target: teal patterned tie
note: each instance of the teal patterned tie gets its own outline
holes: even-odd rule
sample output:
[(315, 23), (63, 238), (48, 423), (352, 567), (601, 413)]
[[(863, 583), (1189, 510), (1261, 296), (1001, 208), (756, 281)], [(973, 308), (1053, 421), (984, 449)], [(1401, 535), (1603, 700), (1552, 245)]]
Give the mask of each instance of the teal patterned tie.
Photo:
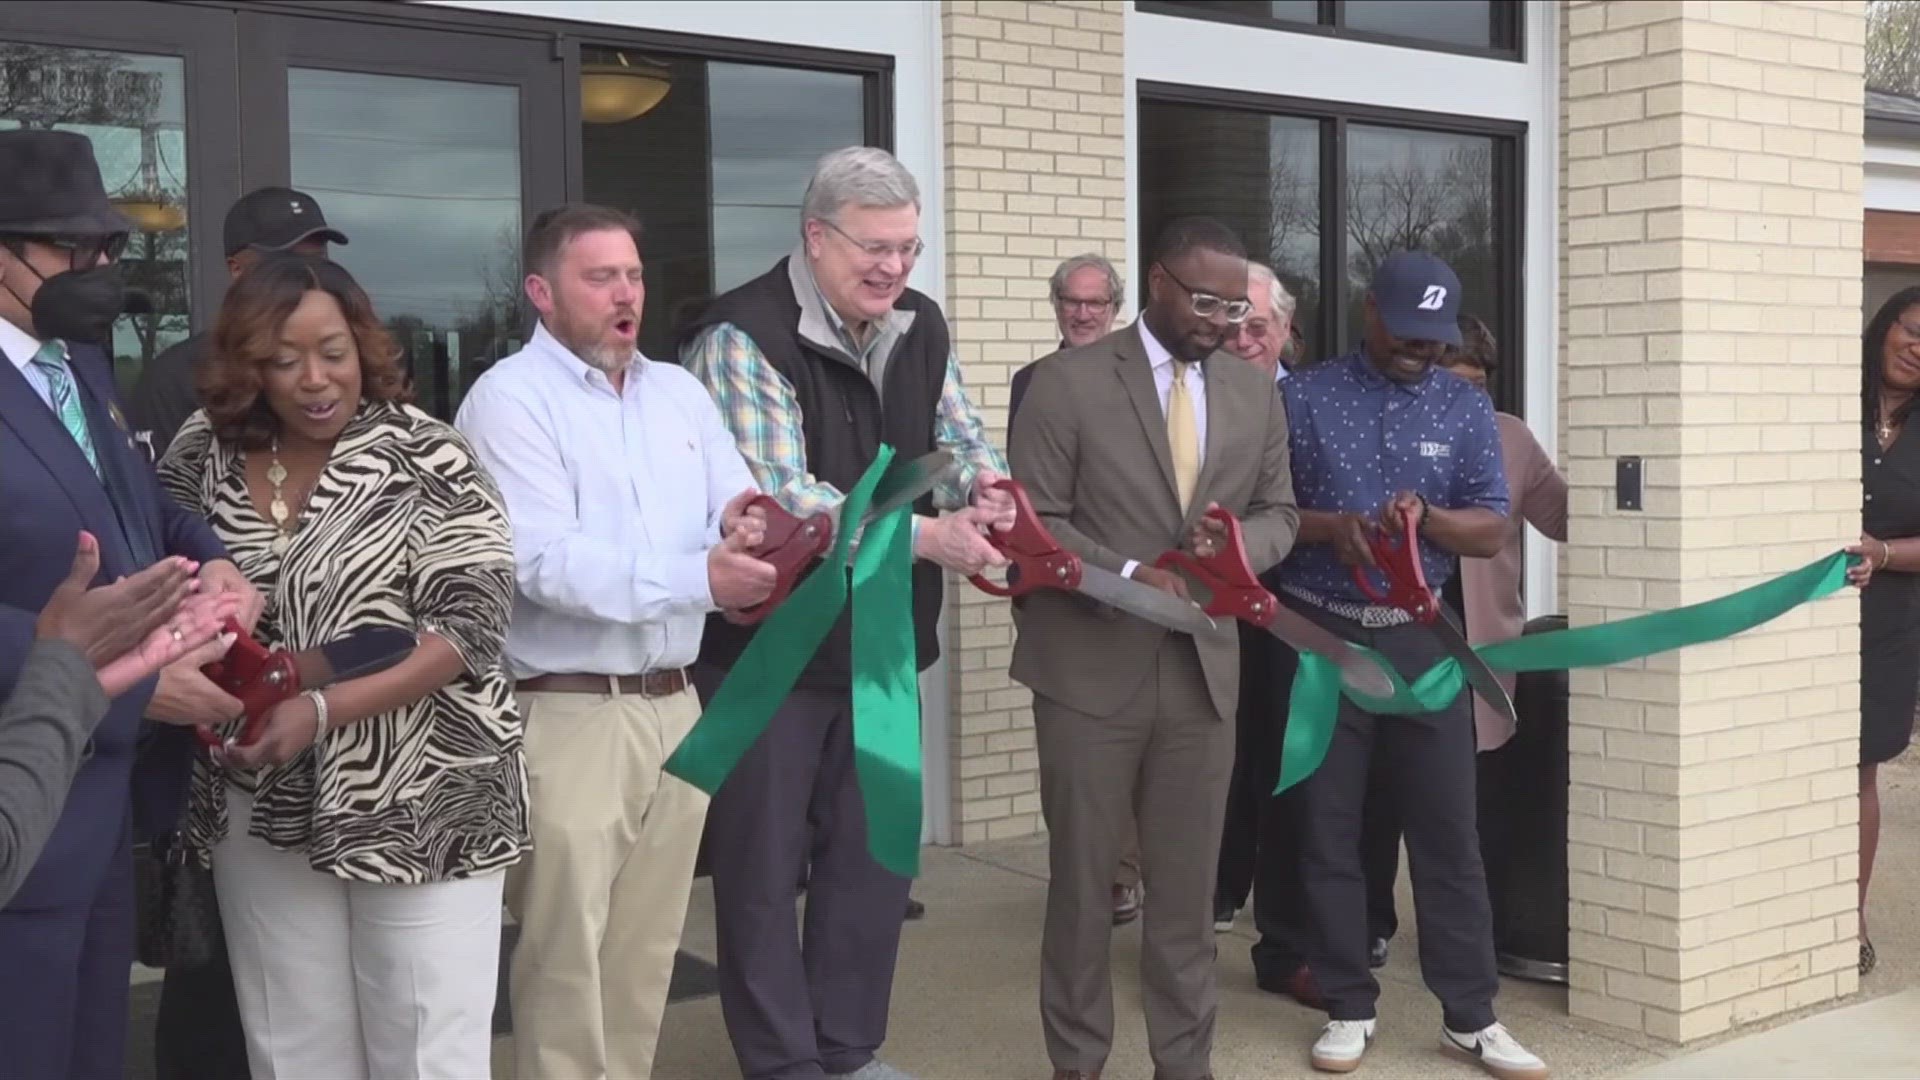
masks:
[(52, 406), (67, 431), (77, 443), (95, 472), (99, 474), (99, 463), (73, 376), (67, 362), (65, 342), (53, 338), (43, 344), (31, 361), (44, 375), (49, 385)]

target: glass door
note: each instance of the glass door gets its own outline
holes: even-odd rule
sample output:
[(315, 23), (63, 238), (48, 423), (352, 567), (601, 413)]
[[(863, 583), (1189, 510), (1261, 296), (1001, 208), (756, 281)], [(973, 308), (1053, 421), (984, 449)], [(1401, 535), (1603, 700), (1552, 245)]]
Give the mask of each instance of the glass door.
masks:
[(218, 250), (220, 217), (236, 195), (236, 120), (232, 107), (232, 14), (210, 9), (126, 2), (102, 2), (82, 5), (11, 5), (0, 25), (0, 130), (31, 128), (75, 131), (90, 139), (108, 196), (136, 226), (123, 257), (130, 285), (139, 296), (114, 326), (110, 348), (116, 379), (125, 394), (156, 355), (192, 333), (195, 312), (210, 312), (227, 283)]
[(449, 419), (480, 372), (524, 343), (527, 327), (521, 293), (520, 238), (533, 215), (564, 200), (566, 185), (561, 63), (540, 40), (386, 25), (352, 25), (323, 19), (243, 13), (239, 16), (244, 188), (283, 183), (308, 193), (350, 241), (331, 256), (352, 271), (407, 354), (418, 405)]

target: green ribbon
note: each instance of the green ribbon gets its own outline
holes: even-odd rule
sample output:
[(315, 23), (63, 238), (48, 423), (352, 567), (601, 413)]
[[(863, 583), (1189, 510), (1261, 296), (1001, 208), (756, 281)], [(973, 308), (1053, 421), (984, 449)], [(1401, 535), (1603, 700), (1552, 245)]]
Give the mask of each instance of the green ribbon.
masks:
[(856, 770), (865, 809), (869, 848), (877, 862), (892, 873), (911, 878), (918, 876), (922, 821), (920, 706), (916, 637), (912, 617), (912, 533), (907, 509), (874, 521), (865, 528), (854, 564), (852, 639), (854, 739)]
[[(1612, 622), (1510, 639), (1473, 649), (1493, 671), (1521, 672), (1606, 666), (1736, 635), (1773, 619), (1802, 604), (1828, 596), (1846, 585), (1846, 569), (1860, 558), (1840, 551), (1792, 572), (1714, 600)], [(1408, 684), (1377, 651), (1361, 648), (1392, 677), (1394, 691), (1382, 698), (1343, 685), (1337, 665), (1317, 654), (1302, 652), (1291, 693), (1276, 795), (1311, 775), (1324, 760), (1335, 729), (1342, 694), (1370, 713), (1399, 716), (1440, 710), (1453, 702), (1466, 686), (1465, 674), (1457, 658), (1445, 657)]]
[[(919, 705), (915, 640), (911, 617), (911, 508), (906, 506), (866, 524), (849, 585), (848, 555), (855, 529), (839, 529), (825, 558), (763, 622), (694, 725), (667, 761), (665, 770), (710, 795), (716, 795), (743, 755), (758, 740), (850, 600), (853, 604), (853, 718), (857, 773), (867, 813), (870, 850), (883, 867), (902, 876), (917, 876), (921, 822)], [(841, 505), (840, 522), (860, 522), (895, 458), (894, 448), (884, 446)]]

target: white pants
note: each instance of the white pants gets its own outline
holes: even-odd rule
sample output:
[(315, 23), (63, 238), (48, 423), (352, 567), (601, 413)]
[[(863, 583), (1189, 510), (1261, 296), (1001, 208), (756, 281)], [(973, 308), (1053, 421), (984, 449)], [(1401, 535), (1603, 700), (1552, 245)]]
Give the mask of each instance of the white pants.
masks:
[(351, 882), (311, 870), (303, 853), (279, 851), (247, 833), (252, 801), (245, 793), (229, 787), (230, 834), (212, 854), (217, 889), (253, 1080), (486, 1080), (490, 1073), (491, 1024), (496, 992), (504, 873), (444, 884), (390, 885)]

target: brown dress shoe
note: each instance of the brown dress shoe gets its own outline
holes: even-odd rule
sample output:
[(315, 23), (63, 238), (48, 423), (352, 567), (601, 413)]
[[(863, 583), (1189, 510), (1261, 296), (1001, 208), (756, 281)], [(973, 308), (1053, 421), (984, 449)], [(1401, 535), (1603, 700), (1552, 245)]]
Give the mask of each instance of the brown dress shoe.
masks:
[(1287, 993), (1299, 1003), (1307, 1008), (1324, 1011), (1325, 1005), (1324, 998), (1310, 969), (1302, 964), (1289, 980), (1286, 989)]
[[(1142, 901), (1140, 888), (1115, 883), (1112, 887), (1112, 898), (1113, 908), (1112, 921), (1115, 926), (1123, 925), (1137, 919), (1141, 912)], [(1088, 1080), (1097, 1080), (1096, 1076)]]
[(1293, 998), (1300, 1004), (1308, 1008), (1324, 1011), (1325, 1005), (1324, 998), (1308, 966), (1302, 963), (1282, 983), (1265, 974), (1256, 974), (1256, 983), (1261, 990)]

